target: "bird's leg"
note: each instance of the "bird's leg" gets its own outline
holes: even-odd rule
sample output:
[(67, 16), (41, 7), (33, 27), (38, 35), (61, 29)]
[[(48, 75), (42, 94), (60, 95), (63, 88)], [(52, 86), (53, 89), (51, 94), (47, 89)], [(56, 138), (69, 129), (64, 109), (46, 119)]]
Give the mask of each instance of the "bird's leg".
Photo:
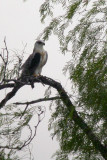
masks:
[(39, 74), (33, 74), (34, 77), (39, 77), (40, 76), (40, 72)]

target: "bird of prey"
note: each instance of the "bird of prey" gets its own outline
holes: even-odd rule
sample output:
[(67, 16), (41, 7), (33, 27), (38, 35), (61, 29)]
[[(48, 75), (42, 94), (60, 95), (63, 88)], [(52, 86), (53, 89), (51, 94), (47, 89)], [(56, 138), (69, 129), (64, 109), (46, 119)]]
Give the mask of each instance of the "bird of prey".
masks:
[(21, 77), (24, 76), (30, 76), (32, 75), (37, 76), (41, 75), (42, 69), (45, 64), (46, 64), (48, 56), (47, 52), (45, 51), (43, 47), (45, 44), (43, 41), (40, 40), (36, 41), (36, 42), (34, 46), (33, 52), (28, 58), (22, 66), (22, 72)]

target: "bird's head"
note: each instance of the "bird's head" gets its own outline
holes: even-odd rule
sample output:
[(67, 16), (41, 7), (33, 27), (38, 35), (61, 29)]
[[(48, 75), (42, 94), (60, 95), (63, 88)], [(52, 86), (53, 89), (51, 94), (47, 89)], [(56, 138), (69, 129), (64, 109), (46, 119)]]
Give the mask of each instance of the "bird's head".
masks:
[(41, 40), (37, 40), (34, 46), (34, 47), (37, 51), (39, 49), (43, 49), (43, 46), (46, 44)]
[(36, 44), (40, 46), (46, 45), (44, 44), (46, 43), (41, 40), (39, 40), (35, 42), (37, 43)]
[(41, 40), (37, 40), (35, 43), (33, 52), (35, 53), (36, 52), (42, 52), (43, 48), (43, 46), (46, 44)]

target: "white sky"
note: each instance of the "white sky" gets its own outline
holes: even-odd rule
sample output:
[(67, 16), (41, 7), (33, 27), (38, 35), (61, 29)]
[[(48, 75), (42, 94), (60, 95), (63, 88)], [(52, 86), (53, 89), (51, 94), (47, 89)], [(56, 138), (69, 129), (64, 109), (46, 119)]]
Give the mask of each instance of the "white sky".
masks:
[[(39, 34), (43, 31), (45, 24), (41, 24), (40, 19), (39, 12), (39, 8), (43, 0), (26, 0), (28, 1), (24, 2), (21, 0), (0, 0), (0, 50), (3, 46), (3, 41), (5, 36), (7, 37), (6, 38), (8, 49), (16, 50), (21, 51), (23, 48), (23, 43), (24, 45), (27, 43), (26, 54), (24, 59), (26, 59), (32, 52), (35, 40)], [(68, 86), (67, 85), (67, 80), (64, 76), (62, 72), (62, 69), (67, 60), (68, 60), (69, 56), (65, 59), (65, 56), (60, 53), (58, 42), (57, 38), (53, 35), (46, 44), (45, 48), (48, 52), (49, 57), (46, 65), (43, 70), (42, 74), (52, 78), (60, 82), (65, 87), (70, 87)], [(50, 132), (48, 132), (48, 121), (50, 117), (50, 113), (49, 112), (47, 102), (46, 105), (46, 116), (45, 118), (40, 125), (37, 132), (37, 135), (33, 142), (32, 152), (34, 157), (34, 160), (50, 160), (52, 155), (56, 150), (58, 146), (57, 142), (54, 140), (52, 141), (50, 137)], [(17, 94), (14, 100), (12, 101), (18, 101), (18, 99), (23, 100), (33, 100), (38, 98), (42, 98), (43, 94), (43, 89), (44, 87), (40, 84), (36, 84), (34, 89), (32, 91), (31, 87), (23, 87)]]

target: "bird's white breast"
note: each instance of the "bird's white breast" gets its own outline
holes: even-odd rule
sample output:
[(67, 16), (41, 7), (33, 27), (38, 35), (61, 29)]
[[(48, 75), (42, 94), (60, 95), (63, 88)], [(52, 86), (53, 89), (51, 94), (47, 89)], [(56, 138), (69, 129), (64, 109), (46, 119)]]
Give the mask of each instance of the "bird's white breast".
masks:
[(42, 67), (46, 64), (47, 60), (47, 52), (46, 51), (42, 53), (41, 56), (41, 65)]
[(38, 66), (35, 71), (35, 74), (41, 74), (42, 68), (46, 63), (47, 61), (48, 56), (46, 51), (44, 51), (40, 53), (41, 55), (40, 62)]

